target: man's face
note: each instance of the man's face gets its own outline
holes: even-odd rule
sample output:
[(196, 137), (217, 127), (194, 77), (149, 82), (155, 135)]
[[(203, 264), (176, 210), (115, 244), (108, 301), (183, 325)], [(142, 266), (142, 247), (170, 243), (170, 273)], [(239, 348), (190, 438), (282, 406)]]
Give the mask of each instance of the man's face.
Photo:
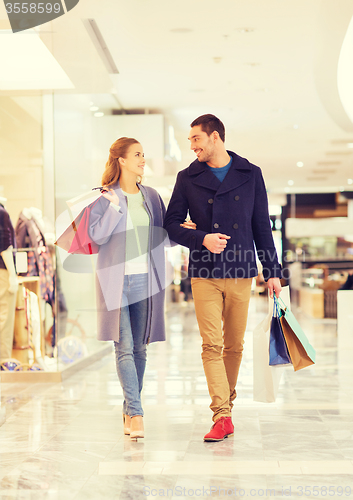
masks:
[(205, 162), (210, 161), (215, 151), (215, 145), (213, 140), (213, 135), (209, 136), (202, 129), (200, 125), (191, 128), (189, 136), (190, 143), (190, 147), (195, 153), (197, 157), (200, 162)]

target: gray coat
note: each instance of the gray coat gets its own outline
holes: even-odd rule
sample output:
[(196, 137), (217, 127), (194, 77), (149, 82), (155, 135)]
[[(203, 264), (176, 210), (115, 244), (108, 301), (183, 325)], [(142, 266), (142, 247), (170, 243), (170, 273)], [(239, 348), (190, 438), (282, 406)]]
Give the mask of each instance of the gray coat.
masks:
[[(106, 341), (110, 340), (119, 341), (120, 319), (120, 310), (124, 283), (127, 212), (127, 200), (122, 191), (118, 182), (112, 186), (120, 200), (120, 208), (119, 212), (112, 207), (107, 199), (102, 196), (91, 210), (89, 232), (92, 239), (100, 245), (97, 262), (96, 275), (96, 286), (98, 321), (98, 340)], [(149, 284), (148, 289), (149, 308), (146, 332), (144, 339), (145, 343), (165, 340), (164, 307), (165, 285), (165, 247), (169, 242), (167, 234), (163, 228), (165, 209), (163, 202), (157, 191), (150, 187), (139, 185), (144, 198), (144, 205), (150, 219), (148, 265)]]

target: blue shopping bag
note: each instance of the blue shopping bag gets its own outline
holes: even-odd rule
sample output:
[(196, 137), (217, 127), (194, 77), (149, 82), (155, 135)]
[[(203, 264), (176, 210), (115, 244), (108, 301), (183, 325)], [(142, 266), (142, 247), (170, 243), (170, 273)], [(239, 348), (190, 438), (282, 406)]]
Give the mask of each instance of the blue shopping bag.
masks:
[(271, 321), (270, 333), (269, 350), (269, 366), (292, 364), (291, 360), (283, 333), (280, 318), (280, 310), (275, 299), (274, 302), (273, 315)]

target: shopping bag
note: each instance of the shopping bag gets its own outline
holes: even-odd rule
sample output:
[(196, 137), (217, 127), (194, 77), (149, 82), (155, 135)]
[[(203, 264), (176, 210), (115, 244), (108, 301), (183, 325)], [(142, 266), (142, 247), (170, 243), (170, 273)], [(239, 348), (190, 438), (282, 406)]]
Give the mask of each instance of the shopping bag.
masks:
[(269, 352), (269, 364), (272, 366), (276, 365), (291, 364), (291, 360), (281, 326), (279, 309), (275, 300), (274, 302), (273, 315), (271, 321), (270, 333)]
[[(253, 331), (253, 400), (257, 402), (270, 403), (276, 401), (278, 391), (282, 375), (285, 369), (285, 365), (269, 366), (269, 345), (271, 322), (273, 314), (273, 299), (269, 299), (269, 310), (268, 314)], [(282, 288), (281, 294), (284, 298), (287, 304), (290, 304), (289, 285)]]
[(270, 311), (268, 314), (253, 331), (253, 401), (268, 403), (275, 402), (282, 374), (284, 369), (283, 366), (269, 366), (269, 342), (272, 314)]
[(92, 240), (89, 235), (89, 219), (91, 210), (100, 198), (100, 197), (81, 210), (79, 214), (75, 218), (70, 225), (55, 242), (56, 245), (62, 248), (71, 254), (94, 254), (98, 253), (99, 245)]
[(291, 311), (285, 304), (281, 297), (277, 298), (275, 296), (275, 301), (278, 305), (280, 312), (280, 320), (283, 332), (294, 369), (296, 371), (315, 363), (315, 358), (316, 354), (314, 349), (309, 342), (305, 334)]

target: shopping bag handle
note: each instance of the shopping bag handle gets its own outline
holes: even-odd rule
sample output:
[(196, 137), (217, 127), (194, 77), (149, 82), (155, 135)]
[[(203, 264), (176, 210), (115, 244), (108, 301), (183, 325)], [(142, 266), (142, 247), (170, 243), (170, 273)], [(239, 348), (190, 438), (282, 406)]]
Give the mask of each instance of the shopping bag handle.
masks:
[[(280, 297), (276, 297), (276, 295), (275, 291), (273, 291), (274, 299), (274, 301), (279, 308), (281, 308), (281, 304), (282, 305), (284, 309), (283, 308), (284, 312), (287, 308), (286, 304), (284, 302)], [(280, 300), (282, 304), (279, 303), (279, 299)]]
[(274, 293), (274, 298), (273, 313), (273, 317), (277, 317), (280, 318), (281, 316), (281, 312), (278, 301), (277, 302), (276, 298)]

